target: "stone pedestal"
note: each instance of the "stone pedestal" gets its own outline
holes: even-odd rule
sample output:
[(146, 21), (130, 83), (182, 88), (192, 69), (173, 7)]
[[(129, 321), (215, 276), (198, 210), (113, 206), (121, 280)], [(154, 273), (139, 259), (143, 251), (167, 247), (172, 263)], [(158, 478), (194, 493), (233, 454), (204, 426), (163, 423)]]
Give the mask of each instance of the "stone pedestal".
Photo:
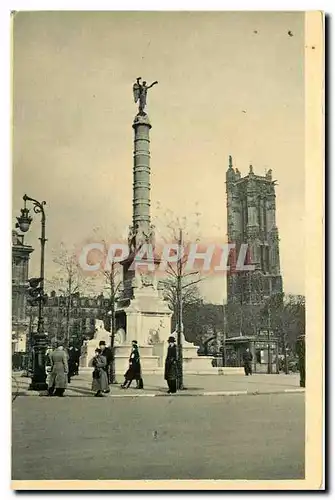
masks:
[[(123, 310), (132, 327), (131, 333), (126, 334), (121, 327), (116, 333), (114, 342), (115, 348), (115, 373), (120, 376), (129, 368), (129, 358), (131, 351), (131, 340), (138, 340), (143, 375), (155, 373), (163, 376), (165, 360), (168, 346), (167, 340), (170, 335), (171, 312), (162, 299), (155, 301), (150, 299), (151, 308), (140, 296), (133, 300), (129, 307), (129, 311)], [(212, 358), (207, 356), (197, 356), (198, 348), (182, 338), (183, 348), (183, 367), (184, 373), (214, 373), (217, 371), (211, 366)], [(80, 360), (80, 369), (91, 368), (95, 350), (99, 345), (99, 341), (105, 341), (106, 345), (110, 346), (110, 333), (104, 329), (103, 321), (97, 320), (94, 338), (86, 342), (82, 349)], [(176, 332), (171, 334), (177, 338)], [(155, 304), (156, 308), (152, 309)]]
[[(140, 350), (142, 370), (159, 368), (163, 366), (163, 362), (167, 347), (167, 341), (171, 331), (171, 320), (172, 312), (167, 303), (161, 297), (154, 280), (150, 280), (149, 276), (135, 273), (137, 277), (132, 280), (131, 291), (131, 298), (122, 297), (118, 303), (116, 309), (117, 324), (125, 330), (125, 339), (122, 345), (118, 346), (116, 350), (116, 358), (123, 357), (124, 349), (127, 345), (129, 356), (131, 341), (137, 340)], [(126, 280), (127, 276), (125, 271), (124, 277)], [(120, 365), (121, 361), (116, 362)]]
[(152, 284), (148, 285), (142, 283), (133, 287), (131, 299), (121, 299), (118, 303), (116, 309), (116, 314), (119, 324), (126, 330), (126, 342), (130, 344), (132, 340), (136, 340), (138, 344), (143, 346), (156, 344), (160, 342), (167, 341), (171, 331), (171, 319), (172, 313), (166, 301), (162, 299), (156, 287)]
[[(198, 351), (199, 347), (192, 344), (186, 341), (184, 334), (182, 332), (181, 339), (182, 343), (183, 359), (183, 370), (185, 374), (189, 373), (193, 373), (210, 372), (213, 370), (212, 363), (212, 357), (208, 356), (198, 356)], [(177, 332), (173, 332), (171, 336), (174, 336), (177, 342)]]
[[(155, 356), (153, 352), (153, 346), (139, 345), (139, 349), (141, 361), (141, 368), (143, 374), (148, 373), (153, 373), (159, 369), (160, 360), (159, 356)], [(116, 374), (121, 375), (125, 373), (129, 366), (129, 357), (132, 348), (131, 344), (123, 344), (125, 345), (115, 347), (115, 370)]]
[(95, 353), (95, 349), (99, 347), (99, 342), (103, 340), (106, 344), (106, 346), (110, 346), (111, 339), (110, 332), (106, 331), (104, 327), (104, 324), (102, 320), (95, 320), (95, 331), (93, 339), (86, 341), (82, 347), (79, 365), (83, 368), (84, 367), (88, 367), (92, 366), (92, 360)]

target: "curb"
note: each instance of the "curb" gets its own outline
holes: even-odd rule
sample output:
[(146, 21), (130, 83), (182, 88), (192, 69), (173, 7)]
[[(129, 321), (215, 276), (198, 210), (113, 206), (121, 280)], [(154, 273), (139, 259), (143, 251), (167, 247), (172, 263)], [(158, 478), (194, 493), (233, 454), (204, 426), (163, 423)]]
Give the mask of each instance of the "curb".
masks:
[[(163, 393), (156, 393), (152, 394), (148, 393), (126, 394), (110, 394), (104, 397), (113, 398), (129, 398), (162, 397), (176, 396), (179, 397), (197, 397), (206, 396), (204, 397), (219, 396), (223, 397), (232, 396), (250, 396), (265, 395), (286, 394), (305, 393), (305, 388), (297, 388), (295, 389), (286, 389), (278, 391), (219, 391), (195, 393), (184, 391), (186, 392), (180, 392), (172, 395), (165, 392)], [(30, 392), (25, 394), (18, 394), (18, 396), (40, 396), (40, 393), (34, 392)], [(89, 394), (85, 395), (81, 394), (76, 394), (75, 396), (68, 394), (66, 396), (77, 397), (92, 397), (94, 394)]]

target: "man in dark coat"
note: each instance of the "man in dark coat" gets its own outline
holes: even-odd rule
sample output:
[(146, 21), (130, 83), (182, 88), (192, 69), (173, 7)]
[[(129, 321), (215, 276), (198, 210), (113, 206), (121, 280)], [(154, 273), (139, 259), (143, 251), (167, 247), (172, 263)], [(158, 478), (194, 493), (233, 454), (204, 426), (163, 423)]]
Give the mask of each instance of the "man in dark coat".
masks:
[(81, 349), (79, 346), (77, 349), (77, 355), (76, 353), (77, 358), (76, 369), (76, 375), (79, 375), (79, 369), (81, 354)]
[(74, 375), (79, 375), (79, 370), (80, 356), (81, 354), (80, 349), (74, 346), (74, 351), (73, 355), (74, 361)]
[[(108, 379), (108, 384), (111, 384), (110, 370), (110, 366), (112, 361), (112, 352), (110, 348), (106, 346), (106, 342), (104, 341), (100, 341), (99, 344), (99, 348), (100, 348), (102, 352), (102, 356), (106, 358), (107, 363), (104, 369), (106, 371)], [(109, 388), (103, 392), (110, 392)]]
[(140, 357), (137, 341), (135, 339), (132, 343), (132, 349), (129, 360), (129, 367), (125, 375), (125, 380), (121, 387), (124, 388), (129, 388), (131, 384), (134, 379), (136, 380), (137, 388), (139, 389), (143, 389), (143, 381), (141, 372), (141, 368)]
[(245, 352), (243, 354), (243, 362), (245, 374), (247, 377), (249, 374), (252, 375), (252, 363), (253, 357), (248, 347)]
[(169, 390), (168, 391), (169, 394), (176, 393), (177, 389), (177, 375), (178, 371), (177, 364), (177, 350), (174, 337), (170, 336), (168, 340), (169, 344), (168, 348), (167, 355), (165, 362), (165, 368), (164, 377), (167, 382)]
[(72, 382), (71, 381), (71, 378), (76, 374), (77, 368), (77, 349), (72, 345), (71, 345), (68, 350), (68, 369), (69, 367), (68, 375), (68, 383)]

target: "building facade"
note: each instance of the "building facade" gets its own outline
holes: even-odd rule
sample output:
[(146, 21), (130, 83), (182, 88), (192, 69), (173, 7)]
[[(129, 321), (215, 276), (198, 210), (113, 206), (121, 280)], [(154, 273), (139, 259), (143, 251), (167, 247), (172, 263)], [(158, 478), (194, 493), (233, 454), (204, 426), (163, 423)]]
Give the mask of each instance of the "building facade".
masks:
[[(88, 339), (92, 338), (95, 330), (95, 323), (96, 319), (100, 319), (107, 320), (106, 316), (109, 308), (109, 299), (105, 298), (102, 294), (96, 297), (88, 297), (82, 296), (78, 293), (72, 294), (70, 302), (68, 297), (61, 295), (57, 295), (53, 290), (47, 297), (44, 309), (44, 318), (45, 330), (48, 335), (49, 343), (58, 340), (65, 340), (67, 333), (67, 328), (69, 333), (69, 341), (81, 344), (84, 338)], [(32, 307), (29, 312), (34, 318), (36, 323), (38, 311), (36, 307)]]
[(26, 347), (26, 340), (29, 327), (29, 318), (27, 314), (27, 298), (26, 294), (28, 278), (30, 256), (33, 251), (32, 247), (24, 244), (24, 236), (19, 234), (17, 231), (12, 231), (12, 348), (13, 352), (24, 352)]
[[(244, 335), (257, 335), (266, 325), (261, 317), (260, 312), (271, 296), (282, 293), (283, 289), (282, 279), (280, 271), (279, 238), (276, 222), (276, 198), (275, 189), (276, 181), (272, 179), (272, 171), (268, 170), (264, 176), (256, 175), (250, 165), (248, 175), (242, 177), (238, 169), (233, 168), (232, 156), (229, 156), (229, 168), (226, 173), (227, 215), (228, 241), (236, 246), (230, 257), (230, 271), (227, 276), (227, 315), (228, 327), (227, 332), (229, 336)], [(237, 260), (242, 244), (249, 246), (243, 264), (253, 265), (253, 270), (242, 271), (238, 269)]]

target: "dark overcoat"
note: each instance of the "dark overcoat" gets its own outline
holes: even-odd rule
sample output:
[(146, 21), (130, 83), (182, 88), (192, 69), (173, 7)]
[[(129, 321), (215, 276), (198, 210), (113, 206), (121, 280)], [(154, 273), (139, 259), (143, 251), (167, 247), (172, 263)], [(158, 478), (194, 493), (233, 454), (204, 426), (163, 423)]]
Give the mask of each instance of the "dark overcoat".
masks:
[(75, 373), (77, 365), (77, 356), (76, 349), (72, 348), (70, 348), (68, 352), (68, 360), (69, 372), (71, 376)]
[(246, 364), (250, 364), (252, 362), (253, 358), (253, 357), (250, 351), (245, 351), (243, 354), (243, 363)]
[(49, 388), (53, 387), (56, 389), (65, 389), (67, 385), (68, 363), (68, 358), (66, 353), (64, 350), (56, 349), (50, 355), (51, 370), (49, 378), (48, 386)]
[(93, 358), (92, 364), (94, 368), (92, 375), (93, 380), (92, 381), (92, 389), (94, 392), (103, 391), (107, 391), (109, 387), (108, 386), (108, 377), (105, 369), (107, 365), (107, 361), (105, 356), (100, 354)]
[(165, 369), (164, 376), (165, 380), (176, 380), (177, 378), (177, 349), (175, 344), (171, 345), (169, 345), (165, 362)]
[(129, 367), (127, 371), (124, 376), (126, 380), (140, 379), (141, 377), (141, 369), (140, 356), (139, 351), (137, 347), (134, 347), (131, 352), (129, 360)]

